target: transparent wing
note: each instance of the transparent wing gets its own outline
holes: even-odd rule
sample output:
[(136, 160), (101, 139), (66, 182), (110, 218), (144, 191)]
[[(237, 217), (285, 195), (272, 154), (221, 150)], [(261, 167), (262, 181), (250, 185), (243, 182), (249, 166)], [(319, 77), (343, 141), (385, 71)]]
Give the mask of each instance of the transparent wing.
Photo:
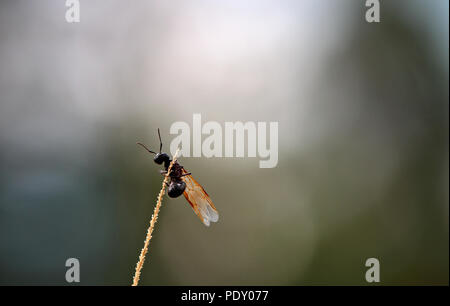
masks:
[[(218, 212), (217, 211), (209, 196), (200, 184), (190, 175), (182, 176), (183, 181), (186, 183), (186, 188), (184, 192), (184, 196), (191, 206), (197, 215), (206, 226), (210, 226), (210, 222), (217, 222), (219, 218)], [(188, 173), (183, 167), (183, 175)]]

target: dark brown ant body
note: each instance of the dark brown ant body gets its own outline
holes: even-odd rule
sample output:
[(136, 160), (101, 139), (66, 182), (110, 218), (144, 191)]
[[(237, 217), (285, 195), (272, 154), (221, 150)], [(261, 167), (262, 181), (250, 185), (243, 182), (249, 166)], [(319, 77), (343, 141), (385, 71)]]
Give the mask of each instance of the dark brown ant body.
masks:
[[(176, 160), (172, 167), (169, 175), (170, 179), (170, 183), (168, 183), (168, 193), (169, 197), (175, 198), (180, 196), (185, 191), (186, 187), (186, 183), (182, 179), (183, 176), (189, 175), (192, 173), (183, 173), (183, 167)], [(170, 164), (173, 161), (167, 153), (161, 152), (162, 148), (162, 143), (160, 134), (160, 130), (158, 128), (158, 134), (160, 142), (160, 148), (159, 153), (154, 152), (150, 150), (143, 144), (139, 142), (136, 144), (140, 145), (150, 153), (155, 154), (154, 161), (156, 164), (160, 165), (164, 164), (164, 170), (159, 171), (162, 175), (166, 175)]]

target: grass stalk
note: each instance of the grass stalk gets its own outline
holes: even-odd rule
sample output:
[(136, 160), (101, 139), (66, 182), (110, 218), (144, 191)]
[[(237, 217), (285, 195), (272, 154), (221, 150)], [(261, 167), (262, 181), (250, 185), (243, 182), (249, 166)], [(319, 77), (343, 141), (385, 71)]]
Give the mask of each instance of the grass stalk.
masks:
[(134, 274), (132, 286), (137, 286), (139, 282), (141, 273), (145, 259), (145, 257), (148, 252), (150, 242), (155, 225), (157, 221), (162, 202), (162, 199), (165, 193), (166, 186), (170, 179), (169, 175), (172, 167), (176, 160), (180, 150), (179, 151), (179, 147), (173, 157), (173, 159), (168, 168), (167, 174), (165, 175), (160, 192), (158, 196), (156, 205), (152, 216), (150, 222), (149, 228), (148, 228), (145, 240), (144, 245), (140, 253), (139, 259), (136, 265), (135, 274)]

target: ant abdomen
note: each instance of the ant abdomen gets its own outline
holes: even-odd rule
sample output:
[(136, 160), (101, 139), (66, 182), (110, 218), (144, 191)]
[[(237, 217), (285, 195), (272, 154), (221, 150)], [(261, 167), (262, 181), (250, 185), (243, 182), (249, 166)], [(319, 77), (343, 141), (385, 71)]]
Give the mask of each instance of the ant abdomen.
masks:
[(175, 198), (181, 195), (184, 191), (186, 187), (186, 183), (184, 181), (180, 180), (178, 181), (172, 181), (169, 185), (168, 189), (168, 193), (169, 197)]

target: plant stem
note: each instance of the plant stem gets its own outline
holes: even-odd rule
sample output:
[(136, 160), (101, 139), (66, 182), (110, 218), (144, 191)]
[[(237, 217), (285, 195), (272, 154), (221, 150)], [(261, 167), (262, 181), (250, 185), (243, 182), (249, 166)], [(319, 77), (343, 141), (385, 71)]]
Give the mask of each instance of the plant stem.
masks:
[(169, 181), (170, 177), (169, 176), (171, 169), (177, 158), (179, 151), (179, 147), (174, 155), (172, 161), (169, 166), (166, 174), (162, 184), (162, 187), (158, 196), (156, 205), (151, 219), (149, 229), (148, 227), (146, 238), (137, 263), (136, 266), (135, 274), (134, 274), (132, 286), (136, 286), (138, 285), (141, 273), (150, 242), (154, 228), (155, 224), (156, 224), (162, 201), (163, 196), (165, 192), (166, 185)]

